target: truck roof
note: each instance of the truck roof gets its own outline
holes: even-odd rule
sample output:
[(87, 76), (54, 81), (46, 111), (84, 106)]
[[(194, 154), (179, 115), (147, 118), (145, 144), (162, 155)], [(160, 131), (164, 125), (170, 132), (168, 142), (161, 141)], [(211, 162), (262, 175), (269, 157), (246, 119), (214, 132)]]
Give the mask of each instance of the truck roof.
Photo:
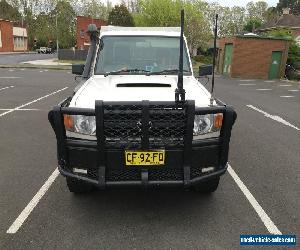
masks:
[(102, 26), (101, 29), (100, 35), (103, 36), (108, 36), (106, 35), (113, 36), (135, 36), (139, 35), (144, 36), (144, 35), (155, 36), (164, 36), (179, 37), (180, 35), (180, 27), (130, 27), (110, 26)]

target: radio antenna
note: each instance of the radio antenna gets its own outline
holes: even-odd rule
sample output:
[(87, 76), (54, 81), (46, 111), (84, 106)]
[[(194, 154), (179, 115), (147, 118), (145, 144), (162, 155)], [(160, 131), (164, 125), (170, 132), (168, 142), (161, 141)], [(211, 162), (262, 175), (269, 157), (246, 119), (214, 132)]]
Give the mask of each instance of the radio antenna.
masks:
[(183, 53), (184, 39), (183, 34), (184, 36), (184, 11), (182, 8), (181, 13), (181, 24), (180, 43), (180, 48), (179, 63), (178, 78), (177, 87), (175, 91), (175, 101), (178, 102), (185, 102), (185, 91), (183, 87)]
[(217, 50), (216, 46), (217, 47), (216, 43), (217, 39), (218, 21), (218, 14), (216, 14), (215, 19), (214, 36), (214, 43), (213, 56), (213, 60), (212, 79), (211, 94), (211, 98), (210, 102), (212, 106), (213, 103), (213, 96), (215, 80), (215, 68), (216, 60)]

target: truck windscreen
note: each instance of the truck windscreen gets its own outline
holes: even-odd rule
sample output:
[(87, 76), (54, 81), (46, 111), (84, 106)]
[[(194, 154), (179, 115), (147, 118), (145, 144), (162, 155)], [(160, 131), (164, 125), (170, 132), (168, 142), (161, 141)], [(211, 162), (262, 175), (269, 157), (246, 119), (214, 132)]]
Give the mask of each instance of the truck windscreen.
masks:
[[(100, 52), (98, 55), (95, 67), (95, 74), (107, 74), (110, 72), (133, 74), (157, 73), (161, 72), (164, 74), (172, 74), (176, 75), (178, 74), (179, 56), (179, 37), (146, 36), (104, 36), (102, 39), (102, 47)], [(190, 75), (191, 71), (187, 54), (186, 49), (184, 47), (183, 63), (184, 75)]]

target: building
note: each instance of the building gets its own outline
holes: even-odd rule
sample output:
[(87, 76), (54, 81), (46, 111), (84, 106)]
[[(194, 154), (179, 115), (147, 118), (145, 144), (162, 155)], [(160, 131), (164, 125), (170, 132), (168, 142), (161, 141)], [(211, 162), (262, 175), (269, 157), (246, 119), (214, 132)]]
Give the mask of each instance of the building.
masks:
[(231, 38), (223, 38), (219, 40), (219, 45), (218, 68), (219, 73), (233, 77), (264, 79), (275, 79), (283, 77), (285, 73), (285, 67), (287, 59), (289, 46), (289, 40), (284, 39), (266, 38), (260, 37), (256, 35), (251, 36), (238, 36)]
[(27, 34), (27, 29), (25, 28), (20, 27), (16, 26), (15, 25), (12, 21), (0, 19), (0, 52), (10, 52), (27, 51), (28, 47)]
[(76, 29), (77, 34), (76, 38), (77, 42), (76, 43), (76, 48), (81, 50), (88, 49), (88, 48), (90, 44), (90, 39), (87, 33), (89, 24), (95, 24), (99, 30), (101, 27), (106, 25), (106, 23), (104, 20), (98, 19), (92, 19), (91, 17), (77, 16), (77, 31)]
[(280, 28), (287, 28), (291, 30), (292, 32), (292, 34), (297, 43), (300, 45), (300, 16), (298, 16), (290, 14), (290, 10), (289, 8), (285, 8), (284, 10), (283, 8), (283, 15), (278, 18), (271, 21), (262, 26), (260, 29), (257, 30), (260, 32), (264, 32)]

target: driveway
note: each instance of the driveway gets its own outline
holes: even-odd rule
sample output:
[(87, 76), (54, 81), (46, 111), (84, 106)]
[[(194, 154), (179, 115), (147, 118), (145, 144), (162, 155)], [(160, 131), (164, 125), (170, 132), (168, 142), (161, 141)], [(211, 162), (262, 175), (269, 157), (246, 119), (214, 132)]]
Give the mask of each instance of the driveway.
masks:
[(0, 54), (0, 65), (13, 65), (28, 61), (55, 58), (57, 57), (57, 54), (47, 54), (29, 53), (14, 53), (10, 54)]

